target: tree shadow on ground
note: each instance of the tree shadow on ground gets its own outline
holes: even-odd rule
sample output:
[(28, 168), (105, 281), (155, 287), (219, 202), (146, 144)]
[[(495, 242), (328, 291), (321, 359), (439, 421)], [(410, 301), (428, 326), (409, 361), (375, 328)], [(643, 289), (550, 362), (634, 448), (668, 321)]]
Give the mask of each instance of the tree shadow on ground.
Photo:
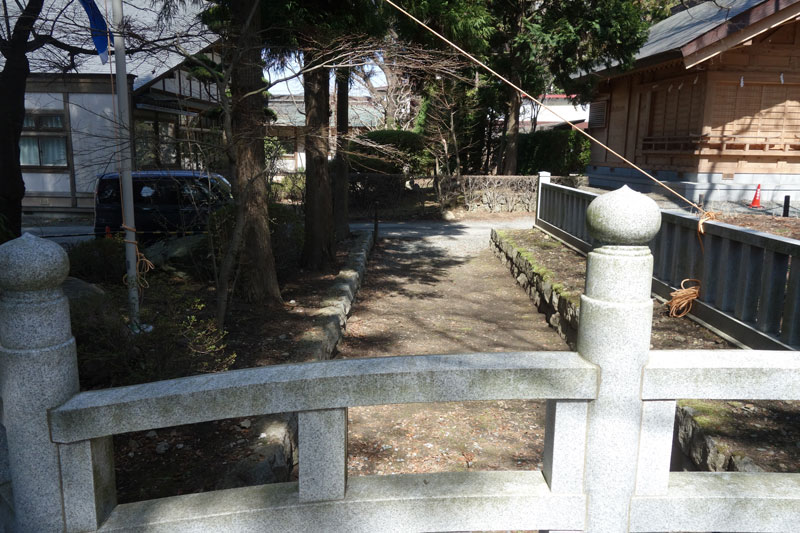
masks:
[(368, 290), (378, 293), (402, 295), (409, 298), (437, 297), (434, 292), (423, 292), (408, 290), (410, 283), (432, 286), (448, 276), (448, 271), (457, 266), (465, 263), (469, 259), (453, 257), (445, 250), (416, 239), (409, 238), (384, 241), (374, 249), (367, 273), (369, 284)]
[(359, 294), (357, 307), (347, 324), (347, 334), (340, 348), (342, 357), (358, 357), (382, 355), (548, 350), (564, 351), (567, 347), (556, 334), (547, 328), (545, 320), (507, 276), (503, 267), (487, 250), (472, 256), (454, 256), (453, 251), (437, 244), (418, 240), (391, 239), (383, 241), (375, 250), (368, 269), (366, 281)]

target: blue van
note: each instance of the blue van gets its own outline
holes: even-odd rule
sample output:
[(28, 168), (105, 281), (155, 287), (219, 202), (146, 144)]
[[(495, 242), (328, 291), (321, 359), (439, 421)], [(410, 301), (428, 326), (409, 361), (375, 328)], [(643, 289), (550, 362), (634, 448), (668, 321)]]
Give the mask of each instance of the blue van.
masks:
[[(229, 182), (218, 174), (201, 171), (173, 170), (153, 170), (149, 171), (136, 171), (132, 173), (135, 221), (137, 236), (140, 240), (151, 241), (165, 238), (171, 235), (182, 235), (193, 232), (206, 230), (209, 216), (214, 211), (233, 201)], [(95, 195), (94, 233), (98, 237), (122, 231), (122, 215), (121, 186), (118, 173), (108, 173), (98, 177)]]

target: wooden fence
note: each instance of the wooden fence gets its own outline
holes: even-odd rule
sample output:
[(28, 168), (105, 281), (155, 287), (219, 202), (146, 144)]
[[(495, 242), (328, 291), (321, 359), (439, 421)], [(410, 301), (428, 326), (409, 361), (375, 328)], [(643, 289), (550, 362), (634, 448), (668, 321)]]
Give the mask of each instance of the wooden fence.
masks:
[[(768, 234), (714, 221), (705, 223), (702, 249), (697, 234), (698, 217), (663, 210), (661, 230), (650, 245), (655, 260), (653, 276), (653, 292), (665, 299), (686, 279), (700, 279), (702, 286), (699, 299), (693, 304), (692, 315), (698, 320), (720, 331), (739, 343), (754, 349), (800, 349), (800, 241)], [(598, 196), (592, 193), (550, 183), (548, 178), (541, 178), (535, 225), (585, 254), (598, 244), (589, 234), (586, 223), (586, 207)]]

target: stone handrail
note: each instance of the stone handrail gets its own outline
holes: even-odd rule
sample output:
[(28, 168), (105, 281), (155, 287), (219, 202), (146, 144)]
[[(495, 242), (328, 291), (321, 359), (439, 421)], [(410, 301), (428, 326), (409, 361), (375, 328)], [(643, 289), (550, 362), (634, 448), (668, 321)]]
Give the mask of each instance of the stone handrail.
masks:
[(564, 352), (518, 352), (451, 355), (408, 356), (328, 361), (274, 366), (232, 371), (80, 393), (50, 413), (53, 442), (67, 443), (127, 432), (222, 419), (277, 413), (373, 405), (426, 402), (470, 401), (504, 399), (594, 399), (597, 386), (597, 369), (574, 353)]
[(651, 352), (649, 362), (645, 369), (642, 396), (642, 400), (671, 399), (732, 399), (745, 398), (751, 400), (800, 400), (800, 358), (796, 353), (768, 351), (743, 350), (715, 350), (711, 351), (697, 350), (665, 350)]

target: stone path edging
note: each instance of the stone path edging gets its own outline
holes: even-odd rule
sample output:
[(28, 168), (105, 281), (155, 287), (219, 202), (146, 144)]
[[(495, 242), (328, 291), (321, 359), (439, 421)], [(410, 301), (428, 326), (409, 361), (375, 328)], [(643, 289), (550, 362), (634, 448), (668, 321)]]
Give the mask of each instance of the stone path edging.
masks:
[(505, 236), (504, 232), (491, 229), (491, 244), (494, 253), (509, 269), (516, 281), (526, 292), (539, 312), (544, 314), (548, 322), (568, 344), (572, 350), (576, 348), (579, 312), (579, 306), (563, 293), (560, 286), (520, 251), (515, 247), (513, 242)]
[(305, 333), (298, 342), (297, 356), (293, 362), (305, 362), (330, 359), (332, 353), (338, 343), (342, 338), (348, 315), (356, 295), (363, 282), (368, 258), (373, 246), (373, 230), (358, 232), (354, 242), (349, 251), (348, 259), (333, 282), (332, 286), (323, 299), (323, 307), (317, 310), (314, 316), (323, 318), (322, 324)]
[[(335, 347), (343, 335), (344, 327), (354, 299), (363, 282), (368, 258), (373, 246), (373, 231), (354, 232), (356, 237), (349, 251), (348, 260), (342, 268), (323, 298), (321, 308), (315, 311), (314, 316), (323, 318), (322, 324), (305, 333), (298, 342), (298, 349), (292, 362), (305, 362), (329, 359)], [(258, 416), (248, 420), (248, 426), (253, 425), (262, 436), (250, 447), (255, 452), (251, 456), (231, 464), (231, 468), (221, 479), (216, 490), (234, 487), (290, 481), (292, 469), (298, 464), (298, 428), (297, 413)]]
[(729, 447), (714, 437), (706, 435), (693, 416), (696, 411), (691, 407), (679, 403), (676, 414), (676, 439), (684, 455), (690, 458), (693, 464), (702, 471), (721, 472), (731, 471), (736, 472), (764, 472), (750, 457), (732, 454)]

